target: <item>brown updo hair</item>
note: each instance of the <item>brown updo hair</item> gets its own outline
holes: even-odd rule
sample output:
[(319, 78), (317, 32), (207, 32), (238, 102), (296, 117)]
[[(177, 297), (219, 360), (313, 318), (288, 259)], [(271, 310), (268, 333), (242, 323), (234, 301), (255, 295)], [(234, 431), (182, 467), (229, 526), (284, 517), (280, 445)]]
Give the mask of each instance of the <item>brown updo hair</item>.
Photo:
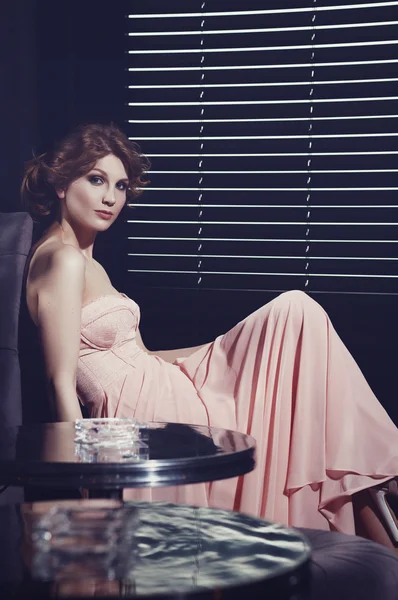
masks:
[(21, 199), (23, 205), (33, 217), (39, 220), (51, 221), (55, 219), (59, 208), (59, 200), (56, 190), (66, 190), (72, 182), (88, 173), (95, 165), (98, 160), (110, 154), (114, 155), (120, 159), (126, 171), (129, 182), (127, 189), (127, 200), (137, 197), (141, 193), (140, 189), (150, 182), (142, 180), (143, 175), (149, 170), (150, 164), (147, 158), (141, 153), (138, 145), (130, 141), (124, 133), (114, 124), (85, 123), (80, 125), (57, 143), (53, 150), (34, 157), (25, 164), (25, 171), (21, 187)]

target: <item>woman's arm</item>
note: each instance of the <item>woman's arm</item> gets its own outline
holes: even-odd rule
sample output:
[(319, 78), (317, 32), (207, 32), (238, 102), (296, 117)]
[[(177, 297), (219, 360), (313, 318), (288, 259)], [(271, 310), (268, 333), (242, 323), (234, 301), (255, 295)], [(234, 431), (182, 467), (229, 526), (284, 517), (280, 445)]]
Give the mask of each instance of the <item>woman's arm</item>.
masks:
[(71, 421), (82, 417), (79, 401), (76, 392), (76, 375), (80, 344), (81, 310), (85, 277), (85, 260), (82, 254), (73, 246), (65, 245), (56, 250), (49, 256), (42, 258), (47, 261), (39, 282), (37, 282), (38, 324), (45, 364), (50, 401), (57, 421)]
[(174, 363), (177, 358), (185, 358), (207, 345), (208, 344), (198, 345), (200, 346), (186, 348), (169, 350), (157, 351), (150, 351), (145, 347), (140, 333), (138, 329), (136, 336), (136, 340), (139, 347), (149, 354), (158, 356), (167, 362)]

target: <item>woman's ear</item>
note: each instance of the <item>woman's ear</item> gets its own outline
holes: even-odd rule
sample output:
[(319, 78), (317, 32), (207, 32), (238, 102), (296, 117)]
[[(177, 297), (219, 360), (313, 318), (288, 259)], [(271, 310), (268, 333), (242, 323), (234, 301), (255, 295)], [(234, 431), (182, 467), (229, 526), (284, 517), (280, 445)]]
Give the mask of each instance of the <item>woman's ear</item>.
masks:
[(59, 199), (64, 199), (65, 197), (65, 190), (57, 189), (56, 192)]

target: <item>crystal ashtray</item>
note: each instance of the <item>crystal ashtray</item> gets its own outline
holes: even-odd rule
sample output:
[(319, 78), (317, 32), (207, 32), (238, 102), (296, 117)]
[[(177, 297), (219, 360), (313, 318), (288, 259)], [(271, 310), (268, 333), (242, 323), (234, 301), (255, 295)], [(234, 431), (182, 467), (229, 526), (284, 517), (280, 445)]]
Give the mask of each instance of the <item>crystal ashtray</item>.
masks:
[(66, 578), (104, 577), (110, 579), (126, 576), (134, 559), (136, 547), (135, 534), (139, 521), (139, 514), (136, 507), (106, 508), (85, 508), (77, 507), (75, 508), (53, 508), (40, 518), (33, 528), (32, 534), (33, 554), (32, 574), (35, 579), (54, 580)]
[(77, 419), (75, 422), (75, 442), (85, 444), (95, 445), (99, 447), (119, 447), (128, 445), (131, 446), (139, 437), (140, 433), (140, 429), (145, 428), (145, 425), (134, 419), (108, 418), (95, 418), (93, 419)]
[(79, 461), (79, 462), (90, 463), (130, 463), (149, 459), (149, 449), (146, 443), (138, 441), (137, 442), (129, 445), (115, 445), (106, 447), (93, 444), (78, 443), (75, 447), (75, 454)]

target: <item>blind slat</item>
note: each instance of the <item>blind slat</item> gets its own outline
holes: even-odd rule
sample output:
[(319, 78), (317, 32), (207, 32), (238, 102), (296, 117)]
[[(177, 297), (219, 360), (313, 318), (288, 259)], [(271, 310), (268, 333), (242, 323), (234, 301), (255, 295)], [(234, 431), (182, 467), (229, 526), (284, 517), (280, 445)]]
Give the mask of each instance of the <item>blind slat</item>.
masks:
[(140, 12), (128, 14), (128, 18), (140, 19), (167, 18), (182, 18), (210, 17), (241, 16), (245, 15), (256, 16), (262, 14), (277, 14), (300, 13), (312, 13), (315, 9), (317, 12), (330, 11), (352, 10), (387, 7), (390, 6), (398, 6), (398, 1), (386, 1), (384, 2), (376, 2), (356, 4), (346, 4), (312, 7), (305, 6), (303, 7), (272, 9), (253, 10), (247, 11), (243, 10), (233, 11), (209, 12), (208, 11), (198, 12), (156, 13), (139, 14)]

